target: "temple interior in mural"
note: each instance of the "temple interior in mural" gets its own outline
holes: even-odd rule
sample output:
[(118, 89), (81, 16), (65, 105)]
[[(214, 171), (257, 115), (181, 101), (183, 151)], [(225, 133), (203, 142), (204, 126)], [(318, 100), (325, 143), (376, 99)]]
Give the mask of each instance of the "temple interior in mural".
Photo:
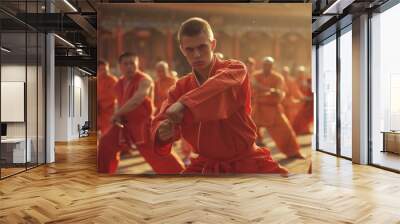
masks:
[[(311, 12), (308, 5), (280, 4), (201, 4), (201, 8), (195, 4), (164, 4), (110, 5), (105, 4), (98, 12), (98, 59), (106, 63), (109, 69), (108, 73), (117, 79), (121, 77), (120, 56), (127, 52), (133, 52), (137, 57), (139, 70), (150, 76), (155, 84), (153, 117), (162, 110), (162, 100), (157, 101), (160, 86), (167, 85), (159, 81), (165, 76), (172, 77), (175, 81), (192, 72), (192, 67), (182, 53), (177, 37), (179, 28), (184, 21), (192, 17), (199, 17), (210, 23), (216, 42), (216, 47), (212, 53), (221, 60), (237, 59), (245, 64), (251, 88), (251, 117), (257, 127), (257, 138), (254, 143), (260, 147), (267, 147), (270, 151), (273, 159), (293, 173), (302, 173), (309, 172), (311, 168), (311, 143), (312, 145), (314, 96), (311, 78)], [(140, 150), (123, 150), (118, 153), (119, 162), (115, 173), (157, 173), (142, 157)], [(182, 162), (184, 167), (189, 166), (193, 158), (197, 158), (196, 147), (184, 140), (173, 143), (172, 150)], [(281, 89), (282, 97), (278, 103), (264, 108), (261, 98), (266, 94), (263, 88)], [(270, 73), (275, 73), (280, 81), (279, 86), (265, 77)], [(167, 89), (175, 84), (162, 88)]]

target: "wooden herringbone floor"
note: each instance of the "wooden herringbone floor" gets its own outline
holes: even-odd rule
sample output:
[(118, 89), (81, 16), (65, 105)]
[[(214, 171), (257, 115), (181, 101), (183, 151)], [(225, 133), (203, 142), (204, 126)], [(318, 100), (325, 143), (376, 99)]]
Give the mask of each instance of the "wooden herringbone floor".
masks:
[(0, 182), (0, 223), (153, 223), (368, 223), (377, 224), (400, 223), (400, 175), (367, 166), (352, 165), (350, 161), (339, 159), (329, 155), (313, 152), (313, 175), (299, 174), (286, 178), (270, 175), (251, 175), (216, 177), (185, 177), (163, 176), (151, 177), (126, 175), (110, 176), (96, 174), (96, 142), (94, 137), (63, 145), (57, 145), (57, 163), (43, 166), (4, 180)]

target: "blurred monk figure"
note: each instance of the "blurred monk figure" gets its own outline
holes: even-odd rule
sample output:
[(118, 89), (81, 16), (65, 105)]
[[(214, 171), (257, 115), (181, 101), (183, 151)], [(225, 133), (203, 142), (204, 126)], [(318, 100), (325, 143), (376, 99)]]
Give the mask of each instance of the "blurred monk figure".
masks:
[(161, 155), (170, 155), (172, 143), (182, 138), (192, 146), (194, 153), (198, 154), (197, 158), (192, 159), (190, 164), (182, 173), (187, 174), (250, 173), (276, 173), (287, 174), (287, 170), (273, 160), (267, 148), (260, 148), (255, 145), (256, 133), (256, 127), (250, 116), (251, 109), (250, 102), (250, 87), (249, 78), (246, 67), (242, 62), (235, 60), (221, 60), (214, 53), (217, 44), (210, 26), (206, 20), (199, 18), (190, 18), (183, 23), (178, 32), (178, 38), (180, 49), (192, 68), (192, 72), (179, 79), (174, 87), (170, 89), (167, 100), (163, 104), (160, 112), (152, 122), (152, 136), (155, 152)]
[(115, 102), (116, 97), (114, 92), (114, 88), (117, 82), (117, 78), (109, 72), (109, 63), (104, 60), (99, 60), (97, 70), (97, 105), (98, 109), (97, 114), (97, 129), (100, 135), (105, 133), (107, 129), (111, 127), (112, 123), (111, 118), (114, 112)]
[(293, 127), (296, 133), (299, 135), (312, 133), (313, 123), (313, 94), (311, 84), (311, 76), (306, 74), (304, 66), (300, 66), (297, 71), (297, 82), (300, 88), (300, 89), (304, 96), (303, 101), (304, 101), (303, 105), (295, 119)]
[(157, 154), (151, 149), (150, 136), (150, 128), (153, 110), (152, 93), (153, 83), (151, 77), (139, 70), (139, 59), (135, 54), (129, 53), (123, 53), (119, 59), (119, 65), (122, 74), (114, 88), (117, 100), (116, 110), (112, 117), (113, 124), (99, 140), (98, 153), (98, 171), (102, 173), (113, 173), (117, 170), (119, 161), (119, 153), (123, 150), (130, 149), (134, 149), (138, 150), (145, 160), (151, 166), (155, 173), (164, 174), (174, 174), (179, 173), (183, 170), (183, 165), (174, 154), (162, 155)]
[(154, 93), (154, 104), (156, 108), (156, 110), (155, 114), (157, 114), (161, 106), (162, 102), (166, 99), (168, 94), (168, 90), (173, 86), (174, 86), (176, 82), (176, 78), (170, 73), (168, 64), (164, 61), (161, 61), (156, 64), (156, 74), (157, 78), (155, 82)]
[[(285, 97), (285, 84), (283, 76), (273, 70), (274, 59), (271, 57), (265, 57), (263, 60), (263, 67), (261, 71), (257, 72), (254, 76), (253, 88), (256, 101), (256, 108), (254, 114), (256, 124), (258, 128), (265, 127), (276, 144), (277, 148), (289, 158), (304, 158), (300, 153), (300, 148), (294, 132), (285, 114), (282, 104), (283, 100)], [(262, 137), (259, 130), (258, 140), (262, 143)]]
[(245, 60), (245, 64), (247, 68), (249, 76), (251, 77), (256, 70), (256, 62), (254, 58), (253, 57), (249, 57)]
[(224, 59), (224, 54), (223, 54), (220, 52), (216, 52), (214, 53), (217, 58), (221, 60)]
[(171, 76), (176, 79), (178, 78), (178, 73), (174, 70), (171, 71)]
[(289, 121), (292, 126), (293, 127), (295, 119), (300, 109), (302, 108), (303, 104), (303, 100), (304, 96), (298, 85), (297, 80), (293, 76), (288, 66), (284, 66), (282, 70), (282, 74), (285, 80), (286, 86), (286, 95), (282, 103), (284, 107), (285, 113)]

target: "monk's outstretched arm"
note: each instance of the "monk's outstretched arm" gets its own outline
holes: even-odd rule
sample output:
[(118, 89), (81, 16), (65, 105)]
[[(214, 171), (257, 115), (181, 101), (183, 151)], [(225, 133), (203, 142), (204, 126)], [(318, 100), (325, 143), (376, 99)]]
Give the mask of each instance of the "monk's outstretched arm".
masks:
[(151, 127), (151, 136), (150, 136), (153, 147), (156, 153), (163, 155), (171, 153), (172, 143), (180, 139), (181, 135), (180, 128), (177, 124), (173, 126), (173, 134), (170, 139), (165, 140), (161, 140), (159, 136), (159, 130), (163, 123), (167, 121), (168, 119), (165, 112), (172, 104), (176, 102), (180, 94), (175, 85), (170, 90), (168, 94), (168, 98), (163, 102), (159, 112), (153, 120)]

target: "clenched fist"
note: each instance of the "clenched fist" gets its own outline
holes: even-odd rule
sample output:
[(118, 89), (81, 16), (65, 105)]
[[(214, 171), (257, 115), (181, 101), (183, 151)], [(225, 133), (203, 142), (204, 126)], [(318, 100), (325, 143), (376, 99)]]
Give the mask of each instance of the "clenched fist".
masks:
[(159, 127), (157, 133), (158, 131), (158, 136), (159, 140), (164, 141), (166, 141), (172, 138), (175, 134), (174, 123), (168, 119), (163, 121), (162, 121)]
[(185, 106), (181, 103), (178, 101), (170, 106), (165, 112), (168, 119), (177, 124), (181, 123), (183, 119)]

